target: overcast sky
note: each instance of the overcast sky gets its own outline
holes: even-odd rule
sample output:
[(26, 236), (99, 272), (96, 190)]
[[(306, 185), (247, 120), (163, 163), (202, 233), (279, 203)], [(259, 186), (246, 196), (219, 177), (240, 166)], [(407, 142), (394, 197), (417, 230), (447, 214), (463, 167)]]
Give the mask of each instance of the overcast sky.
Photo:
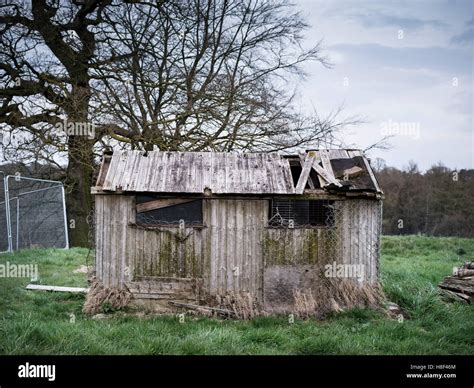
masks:
[(343, 138), (346, 144), (364, 147), (375, 142), (387, 134), (395, 135), (390, 140), (392, 148), (386, 151), (372, 151), (369, 156), (383, 158), (390, 166), (403, 167), (411, 160), (415, 160), (423, 171), (439, 161), (451, 168), (474, 168), (474, 123), (472, 90), (474, 85), (473, 70), (474, 20), (474, 0), (454, 1), (372, 1), (362, 0), (344, 1), (294, 0), (296, 5), (302, 12), (311, 28), (307, 33), (305, 44), (310, 44), (322, 39), (324, 48), (334, 65), (331, 70), (314, 63), (304, 68), (310, 77), (300, 87), (301, 103), (307, 109), (315, 106), (320, 114), (325, 114), (344, 104), (344, 116), (356, 115), (364, 119), (365, 123), (352, 128)]

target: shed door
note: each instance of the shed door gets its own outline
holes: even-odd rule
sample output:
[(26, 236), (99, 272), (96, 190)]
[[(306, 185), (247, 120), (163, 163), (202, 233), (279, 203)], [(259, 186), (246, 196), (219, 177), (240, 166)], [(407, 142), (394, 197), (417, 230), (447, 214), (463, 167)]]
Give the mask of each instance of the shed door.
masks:
[(210, 237), (208, 242), (210, 255), (208, 287), (211, 294), (223, 294), (227, 292), (249, 292), (257, 298), (262, 301), (263, 287), (263, 259), (262, 242), (263, 232), (268, 212), (268, 202), (264, 200), (242, 200), (226, 199), (212, 200), (205, 200), (204, 213), (205, 224), (208, 228)]

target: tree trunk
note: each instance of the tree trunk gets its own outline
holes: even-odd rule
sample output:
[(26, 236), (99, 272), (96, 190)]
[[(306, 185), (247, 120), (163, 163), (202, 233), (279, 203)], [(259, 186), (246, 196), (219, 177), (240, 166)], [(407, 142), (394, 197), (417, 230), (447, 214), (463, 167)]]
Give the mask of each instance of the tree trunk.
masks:
[(69, 149), (69, 159), (66, 182), (67, 188), (67, 202), (70, 242), (71, 246), (89, 247), (89, 226), (86, 219), (92, 210), (92, 201), (91, 190), (93, 174), (93, 168), (92, 151), (93, 143), (89, 140), (81, 137), (71, 136), (68, 141)]

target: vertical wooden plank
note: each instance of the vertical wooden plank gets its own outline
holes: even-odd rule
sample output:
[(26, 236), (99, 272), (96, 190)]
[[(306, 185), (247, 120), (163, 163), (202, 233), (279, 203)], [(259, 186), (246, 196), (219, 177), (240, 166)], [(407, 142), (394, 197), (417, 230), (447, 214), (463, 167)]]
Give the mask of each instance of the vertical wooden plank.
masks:
[(144, 276), (143, 267), (142, 238), (143, 230), (139, 229), (136, 230), (135, 241), (135, 246), (136, 250), (135, 259), (135, 270), (134, 274), (137, 276)]
[(360, 208), (359, 228), (360, 234), (359, 257), (359, 263), (357, 264), (364, 266), (364, 269), (366, 276), (369, 268), (368, 257), (368, 248), (367, 244), (368, 232), (367, 216), (368, 211), (367, 200), (361, 200), (359, 204)]
[(157, 242), (160, 233), (151, 230), (147, 231), (146, 238), (147, 236), (146, 244), (148, 251), (148, 272), (149, 276), (156, 276), (158, 264), (156, 255), (157, 249)]
[(107, 259), (103, 266), (104, 274), (104, 286), (109, 287), (111, 283), (111, 272), (113, 265), (115, 251), (114, 247), (115, 243), (115, 227), (113, 217), (114, 212), (110, 211), (114, 205), (113, 201), (113, 196), (106, 196), (106, 205), (108, 209), (104, 214), (104, 224), (108, 225), (108, 240)]
[(103, 196), (102, 199), (103, 212), (102, 215), (102, 222), (104, 230), (103, 233), (103, 253), (101, 267), (101, 279), (104, 285), (108, 284), (108, 267), (110, 264), (111, 258), (110, 254), (111, 244), (111, 229), (110, 220), (108, 214), (111, 212), (107, 209), (110, 209), (110, 205), (107, 196)]
[(264, 283), (264, 273), (263, 248), (262, 239), (264, 235), (265, 230), (265, 226), (269, 217), (268, 210), (269, 212), (269, 204), (268, 200), (259, 202), (261, 207), (259, 228), (259, 232), (258, 241), (260, 242), (258, 248), (259, 257), (257, 262), (258, 266), (257, 269), (258, 275), (255, 294), (259, 300), (263, 303)]
[(98, 279), (102, 279), (103, 272), (102, 274), (103, 250), (104, 243), (103, 236), (104, 231), (103, 214), (104, 210), (103, 201), (103, 195), (96, 195), (94, 199), (95, 199), (95, 222), (96, 246), (96, 253), (95, 268)]
[(252, 225), (251, 224), (252, 220), (251, 216), (252, 210), (252, 204), (250, 201), (246, 201), (243, 211), (243, 218), (244, 236), (245, 234), (244, 240), (245, 242), (243, 254), (243, 259), (245, 262), (245, 272), (244, 276), (248, 285), (248, 292), (252, 293), (254, 292), (255, 284), (253, 275), (254, 271), (254, 263), (252, 255), (253, 237)]
[(286, 193), (291, 194), (295, 193), (295, 189), (293, 181), (291, 174), (291, 170), (290, 166), (289, 161), (288, 159), (281, 159), (281, 157), (278, 161), (278, 165), (280, 166), (285, 183), (286, 189)]
[(155, 167), (154, 173), (153, 173), (151, 182), (150, 183), (150, 190), (158, 192), (160, 191), (160, 186), (164, 181), (164, 175), (166, 152), (154, 152), (153, 158), (152, 162)]
[(114, 209), (111, 216), (112, 220), (111, 222), (113, 227), (112, 234), (111, 253), (111, 257), (110, 278), (109, 284), (111, 287), (115, 287), (117, 282), (116, 276), (117, 272), (117, 268), (120, 258), (119, 259), (120, 247), (120, 241), (119, 237), (120, 233), (120, 210), (118, 211), (120, 204), (120, 196), (115, 196), (110, 196), (113, 203), (111, 209)]
[(357, 264), (358, 258), (358, 210), (357, 201), (351, 200), (351, 259), (350, 264)]
[(376, 263), (377, 267), (376, 271), (377, 275), (377, 280), (381, 279), (380, 278), (380, 267), (381, 243), (382, 231), (383, 209), (383, 203), (382, 201), (378, 201), (378, 209), (377, 214), (378, 218), (377, 222), (378, 226), (377, 239), (377, 256)]
[(219, 236), (217, 227), (218, 221), (218, 215), (219, 205), (218, 200), (209, 200), (211, 217), (210, 218), (210, 238), (211, 244), (210, 255), (211, 269), (210, 274), (211, 278), (210, 285), (210, 289), (212, 293), (219, 293), (219, 263), (218, 242)]
[(250, 270), (248, 275), (250, 280), (250, 287), (249, 292), (253, 295), (257, 294), (258, 282), (258, 257), (256, 257), (258, 249), (256, 245), (257, 243), (257, 237), (255, 229), (257, 220), (256, 213), (256, 205), (255, 201), (251, 200), (247, 205), (247, 218), (248, 230), (249, 250), (247, 254), (247, 259), (250, 265), (249, 266)]
[(253, 203), (252, 221), (251, 233), (254, 237), (253, 238), (253, 249), (251, 258), (253, 262), (253, 280), (252, 295), (259, 297), (259, 289), (263, 281), (262, 274), (262, 242), (264, 222), (262, 215), (263, 211), (264, 201), (255, 200)]
[(130, 175), (133, 177), (131, 181), (131, 190), (134, 191), (144, 191), (139, 189), (138, 188), (140, 184), (145, 190), (146, 192), (148, 187), (148, 183), (147, 179), (148, 177), (146, 172), (149, 165), (149, 158), (144, 156), (145, 152), (141, 151), (137, 153), (138, 165), (135, 166), (133, 171), (135, 172)]
[(143, 262), (142, 260), (144, 274), (145, 276), (149, 276), (149, 267), (150, 269), (149, 260), (149, 256), (150, 258), (149, 251), (149, 245), (148, 241), (149, 239), (148, 234), (149, 236), (149, 231), (144, 229), (143, 232), (142, 248), (143, 254)]
[(369, 230), (370, 236), (370, 282), (373, 283), (376, 281), (376, 273), (374, 264), (376, 259), (376, 253), (375, 255), (376, 250), (375, 241), (376, 232), (375, 225), (376, 216), (375, 209), (376, 211), (376, 206), (377, 201), (370, 201), (369, 211), (370, 215), (369, 218), (370, 232)]
[(349, 212), (348, 201), (340, 201), (336, 203), (336, 204), (340, 210), (341, 217), (342, 217), (340, 225), (340, 229), (342, 244), (342, 256), (341, 260), (344, 265), (350, 263), (350, 231), (349, 216), (350, 218)]
[(201, 262), (202, 262), (203, 291), (207, 294), (211, 293), (210, 292), (211, 272), (211, 261), (210, 238), (211, 234), (210, 227), (210, 210), (209, 200), (205, 199), (203, 202), (203, 219), (204, 223), (207, 227), (202, 230), (201, 250), (202, 258)]
[[(136, 257), (137, 253), (136, 244), (136, 239), (137, 229), (129, 226), (127, 230), (128, 230), (127, 243), (127, 247), (129, 258), (128, 264), (129, 270), (128, 281), (133, 281), (136, 265)], [(131, 205), (129, 209), (129, 222), (132, 223), (135, 221), (135, 198), (131, 196)]]
[(120, 211), (121, 209), (120, 226), (120, 242), (121, 246), (120, 253), (120, 260), (119, 265), (117, 269), (117, 285), (120, 289), (123, 288), (125, 279), (125, 269), (127, 265), (127, 239), (128, 217), (128, 210), (131, 205), (129, 196), (121, 196)]
[(235, 210), (235, 241), (233, 249), (234, 249), (235, 265), (238, 269), (238, 275), (236, 278), (234, 275), (234, 289), (240, 291), (245, 291), (246, 287), (245, 281), (243, 278), (245, 274), (245, 266), (243, 258), (243, 253), (242, 251), (243, 247), (244, 233), (243, 226), (244, 222), (243, 220), (243, 216), (245, 205), (245, 201), (241, 200), (237, 200)]
[(165, 277), (172, 276), (173, 267), (171, 257), (172, 259), (172, 253), (170, 244), (169, 239), (169, 231), (157, 233), (157, 237), (156, 242), (157, 246), (156, 259), (158, 261), (157, 266), (157, 270), (160, 275)]
[(226, 200), (227, 208), (227, 216), (226, 233), (226, 237), (227, 277), (227, 289), (230, 291), (239, 292), (238, 283), (238, 277), (235, 276), (234, 272), (234, 268), (238, 266), (238, 262), (235, 242), (236, 242), (238, 231), (236, 230), (236, 226), (237, 200)]

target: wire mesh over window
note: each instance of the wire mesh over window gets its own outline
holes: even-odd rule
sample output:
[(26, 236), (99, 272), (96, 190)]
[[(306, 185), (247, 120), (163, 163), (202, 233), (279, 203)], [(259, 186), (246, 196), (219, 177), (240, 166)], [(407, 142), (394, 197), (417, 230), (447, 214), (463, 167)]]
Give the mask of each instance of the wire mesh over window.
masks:
[(275, 199), (271, 201), (270, 217), (268, 225), (275, 227), (332, 227), (334, 222), (334, 217), (332, 216), (334, 201), (326, 200), (297, 200)]
[[(136, 196), (137, 211), (136, 218), (136, 223), (139, 225), (151, 226), (168, 225), (178, 225), (183, 222), (187, 225), (203, 225), (202, 200), (186, 200), (186, 202), (168, 205), (165, 201), (167, 199), (161, 199), (151, 196), (139, 195), (141, 196)], [(140, 206), (145, 204), (151, 204), (150, 208), (157, 207), (148, 211), (140, 211)]]

